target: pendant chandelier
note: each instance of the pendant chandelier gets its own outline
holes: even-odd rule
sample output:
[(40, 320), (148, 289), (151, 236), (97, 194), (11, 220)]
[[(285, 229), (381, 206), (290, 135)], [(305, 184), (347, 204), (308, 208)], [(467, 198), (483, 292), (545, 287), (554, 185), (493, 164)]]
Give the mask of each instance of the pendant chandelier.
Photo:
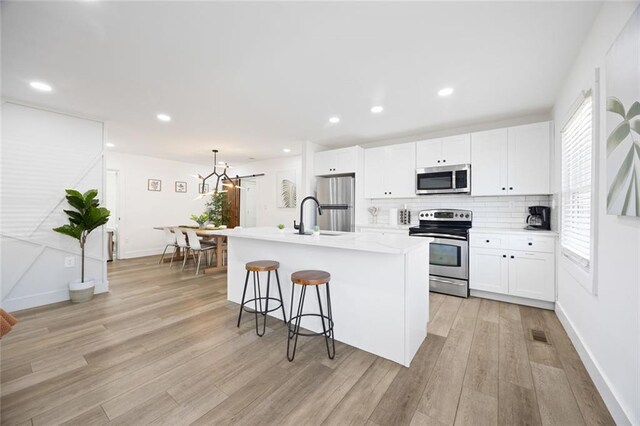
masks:
[[(217, 158), (218, 149), (213, 149), (213, 170), (208, 176), (203, 176), (199, 174), (194, 176), (201, 180), (201, 183), (199, 187), (200, 198), (201, 198), (207, 195), (216, 194), (220, 192), (226, 192), (228, 191), (220, 186), (243, 189), (236, 183), (239, 178), (239, 176), (232, 178), (227, 174), (227, 170), (230, 169), (229, 163), (223, 162), (218, 163)], [(213, 186), (213, 189), (209, 191), (206, 190), (207, 181), (210, 181)], [(221, 172), (217, 171), (219, 167), (223, 170)], [(215, 185), (213, 185), (214, 179), (215, 181)], [(236, 178), (236, 181), (232, 180)]]

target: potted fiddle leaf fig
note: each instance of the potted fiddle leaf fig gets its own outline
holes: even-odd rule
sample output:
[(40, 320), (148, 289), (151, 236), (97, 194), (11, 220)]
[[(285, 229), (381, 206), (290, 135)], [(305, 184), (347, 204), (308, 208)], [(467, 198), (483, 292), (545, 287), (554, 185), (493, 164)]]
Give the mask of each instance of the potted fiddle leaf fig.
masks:
[(75, 303), (84, 302), (89, 300), (94, 296), (95, 283), (95, 279), (85, 279), (85, 251), (88, 234), (107, 223), (111, 212), (107, 209), (99, 206), (99, 201), (96, 197), (99, 192), (95, 189), (90, 189), (83, 194), (76, 190), (70, 189), (66, 189), (66, 199), (69, 205), (76, 210), (64, 210), (69, 219), (69, 224), (64, 225), (53, 229), (53, 230), (62, 234), (67, 235), (78, 240), (81, 248), (81, 279), (69, 283), (70, 300)]

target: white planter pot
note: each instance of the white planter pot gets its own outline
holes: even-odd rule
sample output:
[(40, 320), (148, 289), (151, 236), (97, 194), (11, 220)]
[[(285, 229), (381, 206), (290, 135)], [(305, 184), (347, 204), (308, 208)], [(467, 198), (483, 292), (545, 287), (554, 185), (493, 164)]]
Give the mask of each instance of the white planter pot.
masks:
[(95, 280), (87, 280), (84, 282), (78, 280), (69, 283), (69, 289), (70, 299), (72, 303), (81, 303), (86, 302), (92, 299), (94, 294), (95, 286)]

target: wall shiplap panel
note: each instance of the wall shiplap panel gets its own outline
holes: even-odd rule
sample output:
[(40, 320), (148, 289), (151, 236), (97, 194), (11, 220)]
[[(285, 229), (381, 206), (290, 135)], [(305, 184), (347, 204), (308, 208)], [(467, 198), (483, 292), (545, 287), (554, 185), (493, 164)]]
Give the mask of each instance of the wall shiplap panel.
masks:
[[(92, 188), (98, 189), (100, 199), (104, 189), (103, 142), (103, 123), (8, 102), (2, 102), (2, 166), (0, 188), (2, 215), (0, 226), (2, 257), (2, 306), (8, 310), (17, 310), (68, 299), (68, 283), (80, 277), (80, 249), (76, 240), (54, 232), (52, 228), (66, 223), (67, 219), (63, 211), (67, 207), (64, 190), (70, 187), (82, 191)], [(104, 235), (99, 229), (91, 235), (87, 250), (86, 277), (96, 279), (96, 292), (107, 291)], [(76, 256), (76, 267), (64, 268), (65, 256)]]

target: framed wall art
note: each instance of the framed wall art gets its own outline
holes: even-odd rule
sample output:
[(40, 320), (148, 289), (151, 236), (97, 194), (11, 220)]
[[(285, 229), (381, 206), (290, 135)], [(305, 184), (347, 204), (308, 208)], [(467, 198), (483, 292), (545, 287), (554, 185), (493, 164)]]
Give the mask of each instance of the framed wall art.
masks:
[(607, 214), (640, 217), (640, 73), (638, 67), (640, 63), (640, 6), (635, 11), (609, 50), (606, 57), (606, 114), (607, 158), (606, 162), (607, 184)]
[(160, 192), (161, 190), (161, 180), (157, 179), (148, 179), (148, 188), (147, 186), (148, 191)]
[(277, 208), (296, 208), (297, 204), (296, 172), (295, 170), (289, 170), (285, 171), (280, 171), (276, 173), (276, 178)]

